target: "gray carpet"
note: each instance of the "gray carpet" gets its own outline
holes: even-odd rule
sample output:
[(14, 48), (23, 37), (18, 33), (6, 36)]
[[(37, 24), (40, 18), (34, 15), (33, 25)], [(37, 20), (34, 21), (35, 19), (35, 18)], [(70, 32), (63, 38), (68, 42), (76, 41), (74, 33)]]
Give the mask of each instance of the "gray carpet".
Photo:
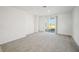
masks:
[(20, 39), (10, 42), (7, 43), (2, 45), (2, 50), (5, 52), (76, 52), (79, 50), (75, 47), (77, 47), (74, 42), (75, 41), (71, 39), (73, 38), (68, 36), (62, 35), (56, 35), (51, 33), (45, 32), (40, 32), (32, 34)]

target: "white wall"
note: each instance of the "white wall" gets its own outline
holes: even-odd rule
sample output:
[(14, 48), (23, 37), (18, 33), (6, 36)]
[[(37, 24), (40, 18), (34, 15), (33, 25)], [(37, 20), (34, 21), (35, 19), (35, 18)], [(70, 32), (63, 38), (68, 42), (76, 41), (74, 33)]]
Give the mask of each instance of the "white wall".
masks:
[(58, 15), (58, 28), (57, 32), (60, 34), (71, 35), (72, 35), (72, 11), (68, 11), (70, 12), (66, 12)]
[(26, 13), (26, 12), (15, 8), (9, 7), (0, 7), (0, 44), (10, 41), (18, 39), (25, 36), (25, 35), (30, 34), (34, 32), (34, 16), (28, 13)]
[(75, 7), (73, 11), (73, 37), (78, 46), (79, 46), (79, 7)]
[(34, 32), (38, 32), (39, 30), (39, 16), (33, 16), (35, 17), (34, 22)]

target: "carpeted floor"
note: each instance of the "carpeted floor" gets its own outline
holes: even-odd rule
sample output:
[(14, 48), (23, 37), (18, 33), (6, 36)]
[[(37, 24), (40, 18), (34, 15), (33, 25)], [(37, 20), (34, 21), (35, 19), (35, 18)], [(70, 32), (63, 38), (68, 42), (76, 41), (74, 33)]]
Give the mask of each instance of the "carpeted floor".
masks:
[(62, 35), (56, 35), (51, 33), (45, 32), (40, 32), (32, 34), (20, 39), (10, 42), (7, 43), (2, 45), (2, 50), (6, 52), (76, 52), (79, 50), (75, 47), (77, 47), (76, 44), (75, 44), (73, 39), (71, 39), (73, 38), (68, 36)]

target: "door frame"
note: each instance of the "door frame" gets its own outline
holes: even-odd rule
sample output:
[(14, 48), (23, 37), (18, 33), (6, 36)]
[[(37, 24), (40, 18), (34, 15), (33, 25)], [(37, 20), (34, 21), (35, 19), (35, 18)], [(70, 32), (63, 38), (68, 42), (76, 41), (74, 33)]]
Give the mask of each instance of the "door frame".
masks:
[(50, 19), (55, 18), (56, 20), (56, 27), (55, 34), (59, 33), (58, 32), (58, 16), (50, 16)]

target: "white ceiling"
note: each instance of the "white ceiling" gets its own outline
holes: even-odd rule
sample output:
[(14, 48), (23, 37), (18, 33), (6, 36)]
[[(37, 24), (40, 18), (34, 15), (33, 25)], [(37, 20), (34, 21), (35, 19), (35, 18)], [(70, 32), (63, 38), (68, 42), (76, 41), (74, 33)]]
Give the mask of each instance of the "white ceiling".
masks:
[(16, 8), (26, 11), (35, 15), (48, 15), (55, 14), (68, 11), (72, 10), (74, 7), (72, 6), (48, 6), (45, 8), (41, 6), (17, 6), (14, 8)]

